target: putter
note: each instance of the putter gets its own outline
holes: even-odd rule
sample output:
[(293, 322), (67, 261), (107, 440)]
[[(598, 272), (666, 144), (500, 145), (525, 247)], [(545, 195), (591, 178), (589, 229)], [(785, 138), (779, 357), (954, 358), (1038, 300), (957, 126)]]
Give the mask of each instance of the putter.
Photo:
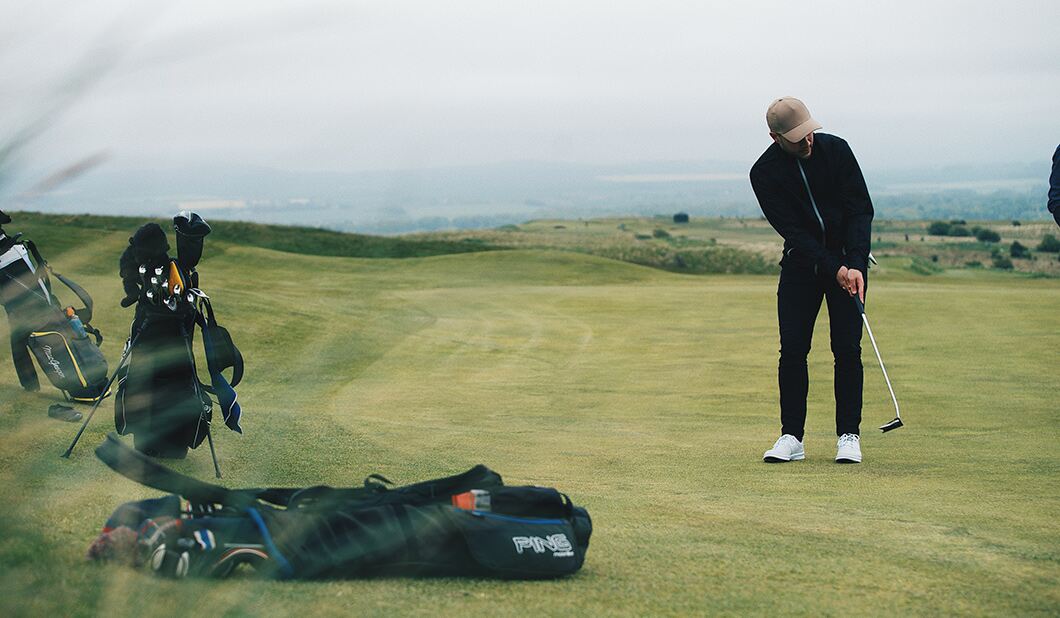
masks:
[(880, 431), (885, 433), (903, 426), (903, 422), (900, 415), (899, 406), (879, 351), (866, 315), (864, 305), (857, 294), (854, 294), (853, 299), (861, 316), (873, 347), (895, 407), (896, 415), (895, 419), (879, 427)]

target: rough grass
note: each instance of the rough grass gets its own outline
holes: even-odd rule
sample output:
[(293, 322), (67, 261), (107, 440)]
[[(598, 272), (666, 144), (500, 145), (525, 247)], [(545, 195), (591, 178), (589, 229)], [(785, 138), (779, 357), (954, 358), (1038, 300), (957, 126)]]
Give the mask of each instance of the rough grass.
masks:
[[(668, 216), (651, 218), (632, 217), (559, 222), (551, 220), (532, 221), (516, 226), (506, 226), (493, 230), (454, 231), (419, 235), (423, 239), (476, 240), (497, 247), (560, 249), (589, 253), (677, 272), (699, 274), (736, 273), (764, 274), (775, 273), (782, 240), (763, 218), (693, 218), (689, 224), (673, 224)], [(973, 236), (957, 238), (927, 235), (928, 221), (876, 220), (873, 224), (872, 249), (877, 259), (899, 258), (912, 266), (914, 274), (929, 275), (944, 269), (964, 269), (969, 261), (991, 264), (991, 250), (999, 248), (1007, 255), (1012, 241), (1018, 241), (1033, 249), (1030, 259), (1013, 260), (1016, 272), (1038, 276), (1060, 277), (1060, 262), (1056, 253), (1040, 252), (1035, 249), (1046, 234), (1057, 234), (1053, 221), (1029, 221), (1019, 225), (994, 221), (969, 221), (968, 226), (989, 228), (1000, 233), (1001, 243), (982, 243)], [(667, 236), (657, 237), (655, 230), (663, 231)]]
[[(126, 569), (87, 564), (83, 553), (108, 514), (120, 502), (157, 494), (112, 474), (90, 454), (111, 426), (110, 401), (101, 409), (71, 461), (58, 458), (77, 427), (46, 419), (56, 392), (20, 392), (5, 346), (0, 351), (0, 607), (5, 615), (439, 615), (913, 614), (1054, 615), (1060, 612), (1060, 416), (1055, 368), (1060, 282), (963, 269), (916, 277), (899, 257), (875, 271), (868, 312), (909, 426), (884, 436), (871, 430), (894, 415), (871, 350), (866, 350), (865, 464), (835, 466), (827, 319), (822, 314), (812, 355), (807, 461), (777, 467), (759, 461), (777, 433), (775, 276), (686, 277), (584, 254), (535, 250), (466, 253), (413, 259), (361, 259), (298, 255), (242, 245), (219, 226), (200, 268), (203, 286), (249, 360), (241, 393), (247, 435), (219, 434), (218, 446), (227, 485), (357, 484), (372, 471), (403, 483), (453, 473), (481, 461), (501, 472), (509, 482), (555, 485), (590, 509), (596, 528), (584, 571), (553, 583), (402, 579), (288, 583), (253, 580), (168, 582)], [(55, 265), (94, 292), (107, 357), (116, 363), (132, 311), (116, 308), (121, 289), (113, 267), (130, 229), (119, 225), (103, 236), (37, 228), (34, 233)], [(206, 448), (173, 467), (208, 480), (213, 473)]]
[[(223, 245), (233, 243), (243, 246), (261, 247), (283, 252), (336, 257), (393, 258), (426, 257), (489, 250), (490, 246), (477, 239), (451, 241), (421, 238), (411, 240), (407, 238), (351, 234), (316, 228), (264, 225), (238, 221), (211, 220), (212, 233), (209, 242)], [(95, 236), (117, 235), (126, 240), (144, 220), (128, 217), (106, 217), (83, 215), (56, 215), (24, 212), (10, 213), (15, 221), (7, 226), (11, 232), (22, 231), (37, 241), (41, 247), (48, 247), (46, 258), (67, 246), (84, 244)], [(158, 223), (172, 236), (172, 221), (159, 219)]]
[(767, 223), (746, 219), (721, 219), (699, 220), (692, 224), (673, 224), (668, 217), (649, 218), (618, 218), (558, 222), (553, 220), (532, 221), (518, 226), (510, 225), (492, 230), (467, 230), (416, 235), (411, 237), (452, 241), (477, 241), (496, 247), (574, 251), (685, 274), (762, 274), (778, 272), (779, 239)]

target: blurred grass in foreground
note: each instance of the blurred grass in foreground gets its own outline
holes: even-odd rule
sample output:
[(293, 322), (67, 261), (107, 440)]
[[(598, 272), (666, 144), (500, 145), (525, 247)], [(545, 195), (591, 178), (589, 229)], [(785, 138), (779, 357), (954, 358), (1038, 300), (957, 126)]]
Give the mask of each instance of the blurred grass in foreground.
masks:
[[(247, 228), (242, 237), (218, 221), (200, 269), (203, 287), (247, 358), (247, 379), (240, 389), (246, 436), (218, 430), (218, 450), (228, 486), (356, 484), (373, 471), (403, 483), (460, 471), (479, 461), (497, 469), (508, 482), (554, 485), (588, 507), (596, 527), (584, 571), (572, 578), (550, 582), (400, 579), (286, 583), (240, 578), (228, 581), (164, 581), (136, 571), (87, 564), (83, 553), (109, 513), (122, 501), (157, 495), (108, 471), (90, 452), (112, 426), (111, 401), (105, 403), (69, 462), (59, 458), (77, 426), (48, 420), (45, 411), (58, 392), (25, 393), (20, 390), (5, 346), (0, 356), (0, 607), (5, 615), (365, 614), (618, 615), (711, 614), (1056, 614), (1060, 609), (1060, 415), (1055, 370), (1060, 282), (982, 270), (913, 274), (899, 256), (888, 260), (875, 272), (868, 310), (909, 426), (883, 436), (872, 429), (894, 415), (872, 351), (866, 350), (864, 465), (835, 466), (827, 316), (820, 316), (812, 362), (807, 461), (777, 467), (760, 463), (777, 432), (775, 276), (686, 277), (582, 253), (518, 248), (407, 259), (361, 259), (279, 253), (247, 238), (284, 238), (288, 230)], [(73, 218), (71, 223), (26, 217), (24, 226), (59, 271), (72, 276), (94, 293), (107, 359), (116, 364), (133, 311), (118, 309), (117, 257), (139, 220)], [(207, 480), (213, 476), (207, 448), (172, 466)]]

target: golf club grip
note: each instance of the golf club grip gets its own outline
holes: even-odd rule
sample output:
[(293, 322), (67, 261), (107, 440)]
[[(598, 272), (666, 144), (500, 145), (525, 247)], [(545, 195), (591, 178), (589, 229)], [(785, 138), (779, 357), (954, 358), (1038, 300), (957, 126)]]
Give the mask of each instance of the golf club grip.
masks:
[(860, 314), (865, 314), (865, 309), (864, 305), (859, 296), (859, 295), (855, 294), (852, 298)]

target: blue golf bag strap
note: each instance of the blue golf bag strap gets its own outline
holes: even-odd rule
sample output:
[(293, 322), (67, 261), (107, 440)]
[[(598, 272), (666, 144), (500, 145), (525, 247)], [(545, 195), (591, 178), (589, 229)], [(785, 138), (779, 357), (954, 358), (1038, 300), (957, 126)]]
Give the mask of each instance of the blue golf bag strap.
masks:
[[(231, 341), (231, 337), (222, 327), (218, 326), (213, 316), (212, 307), (205, 298), (202, 302), (207, 311), (207, 317), (204, 318), (202, 311), (196, 313), (196, 323), (200, 326), (210, 379), (210, 385), (200, 384), (205, 391), (215, 396), (221, 408), (224, 423), (230, 429), (242, 434), (241, 420), (242, 412), (234, 386), (241, 380), (243, 372), (243, 359), (238, 350)], [(221, 372), (230, 365), (224, 359), (229, 359), (233, 370), (233, 380), (230, 384)], [(219, 347), (229, 347), (229, 352), (221, 356), (218, 351)]]
[(289, 562), (276, 546), (270, 533), (262, 517), (256, 508), (251, 507), (246, 510), (252, 521), (258, 529), (267, 552), (272, 559), (276, 562), (278, 568), (277, 573), (278, 579), (284, 580), (291, 579), (294, 575), (293, 569)]
[[(244, 374), (244, 360), (242, 354), (225, 329), (218, 324), (211, 302), (204, 298), (201, 302), (202, 307), (205, 308), (205, 315), (201, 310), (195, 318), (204, 334), (204, 345), (207, 336), (211, 336), (211, 342), (212, 346), (230, 344), (231, 350), (233, 375), (229, 385), (234, 388), (240, 384)], [(211, 371), (217, 370), (219, 372), (228, 367), (225, 366), (216, 366), (218, 349), (208, 350), (207, 359)], [(216, 341), (218, 335), (225, 341)]]

